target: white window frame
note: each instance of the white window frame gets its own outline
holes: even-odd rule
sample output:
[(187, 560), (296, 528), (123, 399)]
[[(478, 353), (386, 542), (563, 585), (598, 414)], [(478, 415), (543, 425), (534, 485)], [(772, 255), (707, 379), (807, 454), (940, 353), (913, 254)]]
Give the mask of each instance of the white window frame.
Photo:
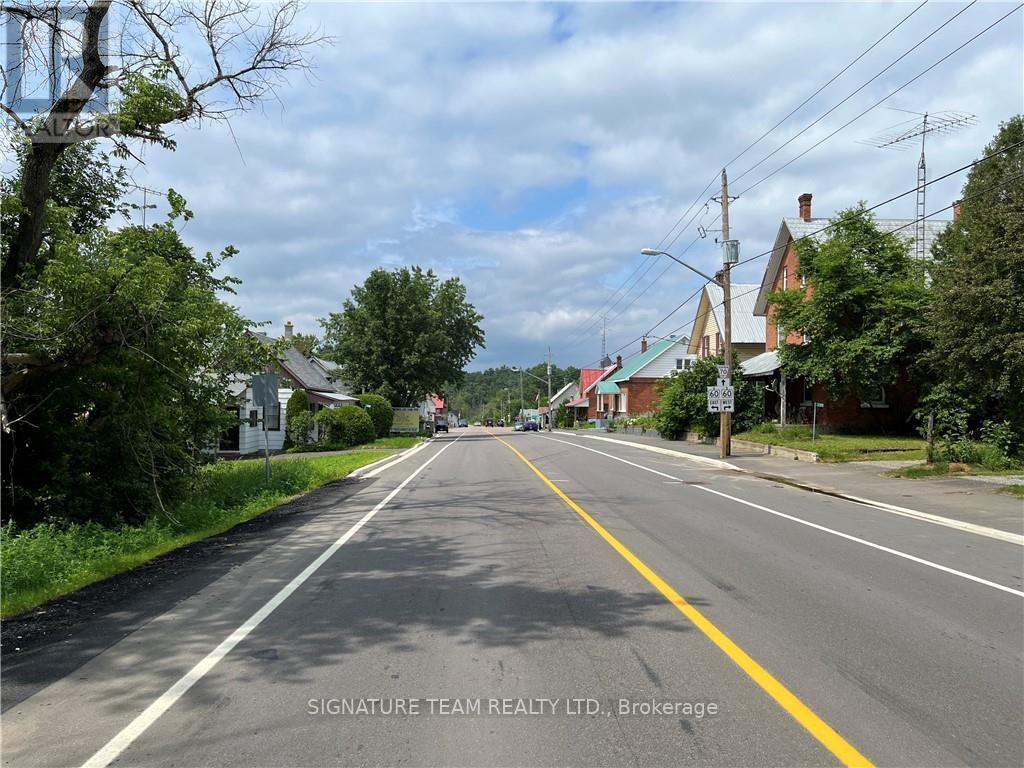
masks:
[(788, 266), (783, 266), (783, 279), (782, 284), (783, 290), (788, 290)]
[(887, 394), (885, 385), (879, 384), (877, 387), (877, 396), (861, 402), (860, 407), (864, 409), (879, 409), (890, 408), (887, 399)]

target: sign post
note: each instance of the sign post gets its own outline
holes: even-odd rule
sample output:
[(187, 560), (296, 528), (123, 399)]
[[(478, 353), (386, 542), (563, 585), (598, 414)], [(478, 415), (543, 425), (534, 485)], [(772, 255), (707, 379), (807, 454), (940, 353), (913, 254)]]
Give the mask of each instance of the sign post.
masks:
[(278, 397), (278, 378), (276, 374), (269, 373), (254, 376), (252, 380), (253, 398), (254, 405), (262, 408), (262, 425), (265, 447), (265, 475), (266, 483), (270, 485), (271, 475), (269, 452), (268, 419), (268, 410), (272, 405), (279, 408)]
[(824, 407), (824, 403), (814, 402), (813, 405), (812, 428), (812, 445), (815, 441), (816, 437), (816, 416), (817, 410)]

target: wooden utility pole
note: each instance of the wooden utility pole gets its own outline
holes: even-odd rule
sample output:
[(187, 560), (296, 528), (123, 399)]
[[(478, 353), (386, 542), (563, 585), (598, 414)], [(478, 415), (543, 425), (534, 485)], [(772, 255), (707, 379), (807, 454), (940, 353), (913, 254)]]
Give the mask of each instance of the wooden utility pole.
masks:
[(551, 349), (549, 345), (548, 349), (547, 372), (548, 407), (547, 416), (547, 428), (550, 433), (553, 428), (553, 419), (554, 415), (552, 410), (551, 399), (552, 394), (551, 389), (552, 366), (551, 357)]
[[(725, 348), (724, 362), (729, 374), (729, 380), (731, 383), (732, 367), (731, 299), (730, 278), (731, 265), (727, 259), (725, 253), (727, 246), (723, 245), (723, 265), (721, 283), (723, 291), (724, 323), (723, 336)], [(726, 169), (723, 167), (721, 177), (722, 238), (725, 242), (730, 239), (728, 184)], [(720, 416), (720, 457), (725, 458), (731, 456), (731, 412), (721, 411)]]

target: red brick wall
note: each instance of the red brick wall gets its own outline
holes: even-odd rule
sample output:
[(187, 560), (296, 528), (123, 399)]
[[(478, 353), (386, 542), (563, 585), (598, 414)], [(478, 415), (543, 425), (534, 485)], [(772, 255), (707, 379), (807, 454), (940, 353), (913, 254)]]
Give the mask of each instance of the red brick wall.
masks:
[[(773, 281), (772, 291), (783, 290), (784, 272), (788, 270), (788, 288), (800, 288), (800, 279), (796, 272), (800, 262), (796, 251), (791, 242), (787, 248)], [(777, 334), (774, 319), (775, 308), (769, 303), (765, 320), (765, 351), (771, 351), (777, 348)], [(802, 342), (802, 335), (796, 332), (789, 332), (786, 337), (787, 343), (798, 344)], [(812, 290), (809, 285), (805, 290), (809, 296)]]
[[(813, 387), (813, 400), (826, 404), (824, 408), (817, 410), (817, 425), (827, 430), (847, 429), (860, 431), (886, 433), (904, 433), (910, 429), (909, 420), (917, 402), (916, 393), (904, 373), (896, 384), (886, 387), (886, 408), (863, 408), (859, 398), (850, 397), (841, 401), (829, 400), (824, 385), (818, 384)], [(808, 406), (799, 408), (800, 418), (810, 424), (812, 419), (812, 408)], [(795, 394), (787, 386), (787, 395)]]
[(658, 394), (656, 386), (659, 379), (653, 378), (635, 378), (620, 384), (620, 388), (627, 394), (626, 406), (628, 410), (628, 415), (635, 416), (653, 414), (656, 409), (658, 398)]

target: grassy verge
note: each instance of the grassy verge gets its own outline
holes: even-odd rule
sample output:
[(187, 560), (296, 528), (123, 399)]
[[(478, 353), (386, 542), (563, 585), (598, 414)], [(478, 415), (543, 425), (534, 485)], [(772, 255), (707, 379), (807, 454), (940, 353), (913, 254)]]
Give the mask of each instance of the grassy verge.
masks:
[(926, 455), (926, 444), (923, 439), (911, 437), (893, 437), (873, 435), (820, 435), (812, 444), (810, 427), (789, 427), (784, 430), (772, 433), (752, 431), (733, 435), (735, 439), (816, 452), (824, 462), (842, 462), (872, 460), (923, 460)]
[(931, 477), (942, 477), (962, 475), (1024, 475), (1024, 471), (1012, 469), (990, 469), (978, 464), (970, 464), (951, 462), (936, 462), (930, 465), (926, 464), (913, 465), (892, 470), (886, 473), (888, 476), (915, 479), (919, 479)]
[(9, 616), (102, 579), (135, 568), (161, 554), (221, 532), (265, 512), (295, 496), (347, 476), (352, 471), (382, 458), (380, 450), (329, 456), (301, 458), (273, 462), (271, 485), (265, 485), (263, 460), (221, 462), (205, 468), (191, 495), (171, 510), (169, 517), (154, 518), (140, 525), (107, 528), (94, 524), (61, 526), (43, 524), (16, 532), (8, 525), (0, 529), (0, 615)]
[(411, 435), (395, 435), (387, 437), (378, 438), (371, 443), (353, 447), (341, 445), (321, 444), (310, 446), (295, 446), (284, 451), (285, 454), (300, 453), (332, 452), (342, 450), (360, 451), (386, 449), (404, 449), (411, 448), (421, 442), (423, 438)]
[(1024, 484), (1016, 484), (1012, 485), (1004, 486), (998, 490), (1001, 493), (1011, 495), (1024, 499)]

